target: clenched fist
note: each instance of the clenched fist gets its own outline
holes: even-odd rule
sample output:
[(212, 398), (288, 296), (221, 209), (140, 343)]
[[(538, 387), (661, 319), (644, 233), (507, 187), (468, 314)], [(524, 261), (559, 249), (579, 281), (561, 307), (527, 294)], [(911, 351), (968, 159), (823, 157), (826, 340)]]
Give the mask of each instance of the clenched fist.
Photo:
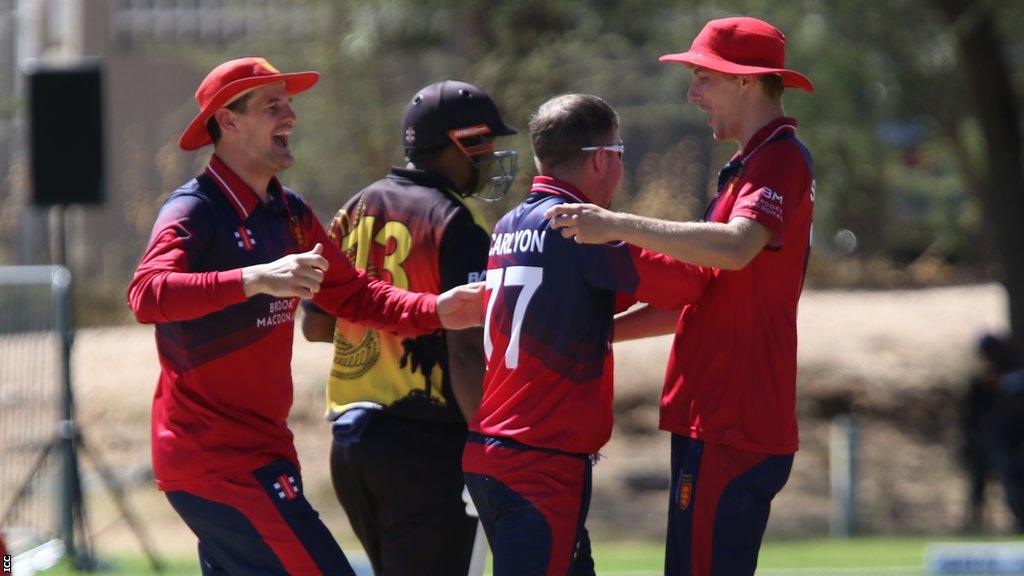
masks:
[(483, 325), (484, 307), (484, 282), (477, 282), (453, 288), (439, 295), (437, 301), (437, 312), (443, 326), (448, 329), (460, 329)]
[(318, 242), (309, 252), (288, 255), (269, 263), (242, 268), (243, 287), (247, 297), (262, 293), (278, 297), (288, 297), (311, 298), (318, 292), (329, 263), (322, 255), (323, 246)]

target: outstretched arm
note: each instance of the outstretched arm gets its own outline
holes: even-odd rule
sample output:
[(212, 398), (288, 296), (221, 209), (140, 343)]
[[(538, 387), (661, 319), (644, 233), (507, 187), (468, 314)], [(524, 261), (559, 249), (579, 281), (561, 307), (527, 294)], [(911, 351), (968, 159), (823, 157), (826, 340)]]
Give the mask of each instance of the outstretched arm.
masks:
[(743, 268), (769, 241), (770, 233), (764, 226), (750, 219), (738, 217), (727, 223), (701, 222), (674, 222), (609, 211), (592, 204), (560, 204), (549, 209), (544, 216), (552, 219), (551, 226), (567, 238), (573, 238), (579, 243), (595, 244), (619, 240), (670, 256), (681, 261), (702, 266), (732, 270)]
[(629, 310), (620, 314), (615, 317), (614, 332), (614, 341), (619, 342), (674, 333), (680, 314), (680, 310), (659, 308), (651, 305), (644, 305)]

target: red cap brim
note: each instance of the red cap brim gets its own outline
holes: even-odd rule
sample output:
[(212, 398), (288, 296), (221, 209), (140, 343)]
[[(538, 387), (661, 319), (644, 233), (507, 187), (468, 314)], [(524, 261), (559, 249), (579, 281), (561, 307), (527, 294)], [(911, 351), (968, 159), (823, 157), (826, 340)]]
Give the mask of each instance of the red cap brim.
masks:
[(319, 80), (319, 72), (308, 71), (304, 72), (276, 74), (244, 78), (225, 85), (214, 97), (209, 104), (194, 117), (180, 137), (178, 143), (181, 149), (191, 151), (202, 147), (212, 142), (206, 127), (207, 122), (214, 112), (244, 92), (265, 85), (283, 81), (287, 91), (291, 96), (305, 91), (312, 87)]
[(677, 62), (707, 69), (724, 74), (743, 75), (779, 74), (782, 78), (784, 87), (798, 88), (813, 93), (814, 87), (811, 81), (805, 76), (795, 71), (782, 68), (771, 68), (743, 65), (734, 63), (713, 55), (710, 55), (689, 51), (688, 52), (664, 55), (659, 58), (659, 62)]

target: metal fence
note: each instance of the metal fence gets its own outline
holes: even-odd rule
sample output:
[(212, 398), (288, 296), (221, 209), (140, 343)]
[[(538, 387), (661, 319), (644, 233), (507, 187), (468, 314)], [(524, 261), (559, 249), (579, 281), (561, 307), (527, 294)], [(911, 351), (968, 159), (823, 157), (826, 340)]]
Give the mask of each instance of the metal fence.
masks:
[(70, 406), (66, 391), (70, 343), (69, 292), (70, 275), (65, 268), (53, 266), (0, 266), (0, 523), (12, 548), (33, 547), (63, 534), (65, 521), (62, 467), (65, 449), (59, 438), (61, 423), (67, 421)]

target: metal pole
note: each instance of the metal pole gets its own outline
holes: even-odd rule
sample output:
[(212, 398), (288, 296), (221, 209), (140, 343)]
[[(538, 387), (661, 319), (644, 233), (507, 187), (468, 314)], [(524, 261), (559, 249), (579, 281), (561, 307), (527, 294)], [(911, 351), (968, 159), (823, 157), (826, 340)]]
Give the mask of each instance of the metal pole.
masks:
[(856, 416), (852, 414), (842, 414), (832, 420), (830, 432), (830, 473), (831, 495), (830, 531), (831, 537), (847, 537), (857, 533), (857, 505), (856, 482), (858, 476), (859, 426)]
[(51, 265), (67, 267), (66, 217), (67, 206), (62, 205), (55, 205), (50, 208), (50, 218), (49, 220), (50, 236)]
[(70, 359), (73, 335), (70, 300), (71, 275), (65, 267), (54, 267), (52, 284), (55, 321), (55, 327), (61, 340), (60, 371), (62, 382), (61, 407), (61, 420), (57, 429), (61, 440), (62, 465), (61, 470), (61, 493), (58, 524), (59, 532), (64, 543), (67, 554), (76, 559), (74, 524), (74, 517), (79, 495), (79, 482), (75, 441), (76, 433), (73, 416), (74, 405), (72, 391)]

